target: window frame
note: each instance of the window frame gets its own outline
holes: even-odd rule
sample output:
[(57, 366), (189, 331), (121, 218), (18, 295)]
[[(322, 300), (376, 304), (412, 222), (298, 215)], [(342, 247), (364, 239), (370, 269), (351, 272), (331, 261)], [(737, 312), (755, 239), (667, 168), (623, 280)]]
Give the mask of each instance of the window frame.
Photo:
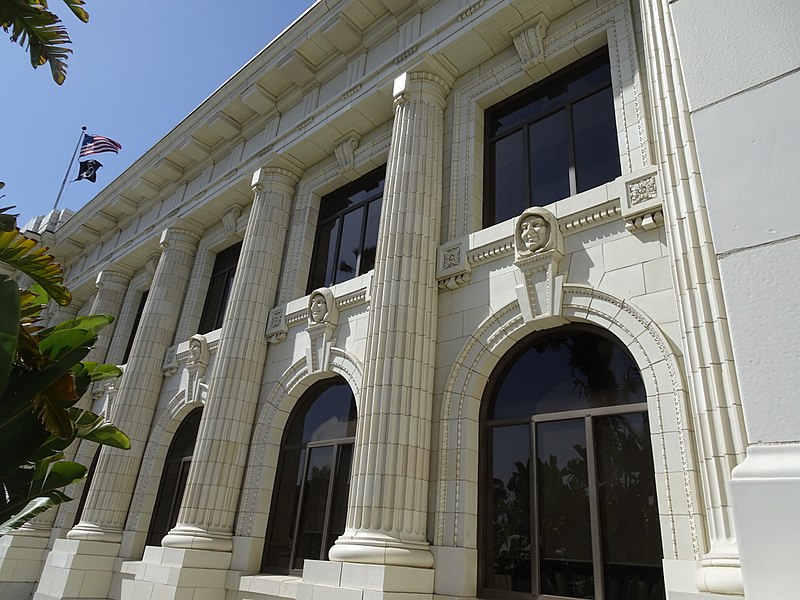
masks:
[(130, 358), (130, 355), (136, 334), (138, 330), (149, 293), (150, 289), (148, 289), (141, 292), (137, 309), (132, 325), (121, 363), (119, 364), (126, 364)]
[[(184, 416), (173, 435), (162, 466), (158, 489), (153, 506), (146, 538), (146, 546), (160, 546), (162, 538), (177, 524), (177, 519), (187, 480), (189, 468), (191, 464), (202, 418), (203, 406), (194, 408)], [(182, 451), (181, 456), (170, 456), (179, 449), (174, 446), (188, 428), (196, 426), (192, 446), (192, 451), (187, 455), (186, 450)], [(178, 470), (172, 475), (174, 479), (174, 488), (169, 498), (165, 497), (165, 487), (168, 483), (169, 476), (167, 469), (170, 464), (179, 464)], [(158, 533), (155, 529), (156, 521), (164, 510), (168, 516), (167, 521), (168, 525), (164, 534), (156, 539)]]
[[(321, 287), (329, 287), (338, 283), (360, 276), (374, 268), (374, 256), (372, 265), (366, 270), (362, 266), (369, 218), (369, 206), (380, 201), (382, 211), (383, 196), (386, 176), (386, 165), (384, 164), (353, 181), (325, 195), (321, 199), (313, 246), (313, 250), (306, 289), (306, 294)], [(338, 269), (334, 268), (333, 274), (329, 276), (327, 272), (318, 273), (323, 256), (326, 263), (328, 259), (327, 254), (319, 251), (320, 245), (324, 243), (330, 244), (330, 237), (323, 241), (320, 236), (325, 227), (332, 223), (339, 223), (335, 228), (336, 235), (335, 254), (332, 264), (339, 265), (342, 247), (343, 222), (346, 216), (363, 207), (367, 207), (362, 217), (358, 243), (358, 255), (353, 276), (337, 282)], [(326, 203), (334, 203), (338, 200), (342, 200), (361, 191), (373, 183), (378, 189), (360, 201), (329, 215), (325, 214)], [(376, 248), (378, 235), (376, 230)], [(322, 268), (327, 269), (327, 263)]]
[[(497, 201), (495, 194), (496, 170), (493, 163), (492, 154), (495, 144), (522, 131), (523, 160), (525, 171), (522, 175), (525, 199), (525, 208), (533, 206), (544, 206), (547, 204), (533, 203), (532, 182), (531, 184), (530, 128), (561, 111), (565, 111), (568, 166), (569, 194), (557, 201), (587, 190), (578, 190), (578, 175), (576, 171), (576, 147), (572, 108), (580, 102), (604, 90), (610, 90), (613, 100), (614, 88), (611, 72), (611, 59), (607, 45), (582, 58), (486, 109), (484, 115), (485, 128), (484, 141), (484, 164), (482, 222), (483, 229), (497, 223)], [(533, 114), (498, 135), (492, 135), (493, 123), (506, 111), (512, 111), (533, 103), (547, 95), (547, 91), (558, 87), (569, 81), (574, 81), (604, 63), (608, 66), (609, 74), (607, 79), (583, 90), (580, 94), (567, 96), (566, 100)], [(612, 181), (623, 173), (619, 153), (619, 142), (616, 131), (613, 137), (617, 169), (615, 175), (605, 183)], [(616, 109), (612, 103), (612, 116), (616, 119)]]
[[(503, 381), (518, 358), (538, 341), (560, 333), (568, 335), (587, 333), (608, 340), (624, 353), (641, 375), (641, 371), (627, 348), (611, 334), (590, 325), (573, 323), (559, 328), (542, 330), (526, 337), (506, 352), (492, 371), (484, 390), (480, 416), (479, 439), (479, 468), (477, 582), (478, 596), (508, 600), (569, 600), (574, 597), (540, 593), (540, 568), (537, 562), (540, 553), (538, 472), (536, 428), (541, 423), (582, 419), (586, 443), (586, 463), (588, 482), (588, 501), (590, 512), (590, 538), (595, 599), (610, 600), (604, 590), (603, 536), (600, 514), (600, 488), (598, 481), (599, 447), (595, 439), (596, 421), (603, 417), (630, 414), (644, 415), (652, 441), (652, 432), (649, 428), (649, 412), (646, 398), (640, 402), (594, 407), (587, 407), (519, 416), (488, 418), (494, 407)], [(489, 484), (494, 456), (490, 433), (499, 427), (528, 425), (529, 444), (528, 448), (529, 466), (531, 565), (531, 592), (524, 592), (488, 587), (486, 583), (487, 556), (491, 535), (489, 506), (492, 501), (493, 491)], [(649, 456), (654, 459), (652, 443)], [(663, 549), (663, 541), (659, 535), (659, 543)], [(653, 463), (653, 475), (657, 476)], [(653, 494), (658, 494), (656, 485)]]
[[(213, 267), (209, 278), (208, 285), (202, 311), (196, 332), (202, 335), (218, 329), (222, 326), (238, 264), (241, 253), (243, 242), (240, 241), (230, 245), (216, 253)], [(215, 290), (214, 285), (217, 280), (222, 280), (222, 291), (217, 303), (212, 303), (211, 293)], [(229, 257), (236, 254), (236, 260), (231, 263)]]
[[(350, 476), (351, 478), (355, 444), (355, 423), (358, 417), (354, 393), (344, 378), (337, 376), (316, 382), (301, 397), (287, 420), (282, 437), (273, 490), (267, 529), (264, 539), (260, 571), (266, 574), (275, 574), (297, 576), (302, 575), (303, 569), (294, 567), (297, 558), (300, 542), (299, 538), (311, 452), (315, 448), (333, 447), (332, 468), (327, 491), (320, 555), (310, 560), (327, 560), (328, 547), (325, 542), (330, 533), (330, 518), (337, 506), (334, 506), (337, 500), (334, 496), (342, 453), (345, 448), (350, 447)], [(339, 437), (308, 441), (291, 441), (287, 439), (293, 432), (298, 419), (304, 419), (325, 393), (334, 386), (347, 386), (350, 390), (351, 411), (354, 419), (352, 436)], [(299, 451), (301, 468), (295, 477), (301, 480), (295, 503), (297, 507), (292, 517), (292, 542), (289, 549), (288, 569), (269, 564), (270, 559), (269, 552), (276, 530), (278, 518), (286, 515), (277, 515), (274, 511), (278, 510), (277, 498), (286, 491), (281, 489), (283, 471), (288, 467), (286, 463), (292, 451)], [(346, 511), (348, 503), (348, 497), (337, 499), (343, 503)]]

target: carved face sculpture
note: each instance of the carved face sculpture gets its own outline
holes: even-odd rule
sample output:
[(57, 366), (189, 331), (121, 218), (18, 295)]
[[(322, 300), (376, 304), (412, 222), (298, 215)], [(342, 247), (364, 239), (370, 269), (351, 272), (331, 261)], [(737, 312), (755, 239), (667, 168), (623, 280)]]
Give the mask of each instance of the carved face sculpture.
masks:
[(312, 322), (317, 323), (321, 323), (324, 319), (328, 312), (327, 302), (322, 294), (314, 294), (311, 299), (309, 308)]
[(534, 252), (546, 245), (549, 240), (550, 234), (550, 226), (546, 219), (539, 215), (531, 215), (520, 222), (520, 236), (526, 247), (529, 252)]
[(202, 347), (200, 341), (191, 338), (189, 347), (190, 357), (190, 362), (194, 363), (198, 362), (201, 357), (202, 351)]

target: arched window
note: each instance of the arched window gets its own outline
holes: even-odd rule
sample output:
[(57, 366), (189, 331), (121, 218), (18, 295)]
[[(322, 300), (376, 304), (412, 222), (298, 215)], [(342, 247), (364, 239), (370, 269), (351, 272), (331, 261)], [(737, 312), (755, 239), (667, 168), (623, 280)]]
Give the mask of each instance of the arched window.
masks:
[(175, 526), (187, 480), (189, 469), (202, 415), (202, 408), (198, 407), (189, 413), (177, 429), (169, 448), (163, 469), (147, 539), (147, 545), (160, 546), (162, 538)]
[(338, 377), (320, 382), (310, 388), (297, 404), (287, 423), (282, 444), (270, 513), (270, 520), (261, 569), (270, 572), (288, 573), (302, 569), (305, 559), (327, 559), (328, 550), (344, 531), (356, 421), (356, 406), (352, 390), (343, 379)]
[(599, 600), (662, 600), (665, 596), (661, 565), (662, 551), (645, 391), (640, 373), (625, 349), (600, 330), (569, 327), (532, 336), (519, 344), (495, 370), (486, 389), (482, 419), (481, 586), (484, 596), (514, 598), (591, 598)]

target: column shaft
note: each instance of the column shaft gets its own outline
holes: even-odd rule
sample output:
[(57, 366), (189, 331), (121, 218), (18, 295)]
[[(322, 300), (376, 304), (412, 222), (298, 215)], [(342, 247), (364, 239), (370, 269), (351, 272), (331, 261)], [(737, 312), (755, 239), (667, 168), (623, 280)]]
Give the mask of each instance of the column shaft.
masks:
[(426, 527), (432, 398), (438, 292), (435, 276), (435, 258), (438, 244), (442, 186), (443, 114), (448, 87), (439, 77), (426, 73), (407, 73), (395, 81), (395, 117), (388, 163), (368, 326), (363, 393), (359, 417), (346, 531), (329, 553), (332, 560), (421, 567), (430, 567), (433, 561), (426, 538)]
[(231, 537), (249, 446), (266, 356), (265, 328), (270, 308), (276, 293), (296, 176), (285, 169), (268, 168), (259, 170), (253, 178), (256, 191), (247, 226), (231, 294), (222, 328), (218, 353), (191, 467), (177, 525), (163, 540), (163, 546), (226, 551), (231, 549)]
[(677, 295), (690, 397), (695, 418), (696, 438), (703, 485), (703, 496), (709, 545), (696, 578), (696, 583), (701, 591), (743, 594), (736, 537), (733, 525), (730, 494), (731, 470), (744, 458), (747, 442), (739, 389), (735, 370), (722, 290), (697, 158), (687, 98), (671, 16), (666, 0), (642, 0), (648, 71), (658, 143), (659, 169), (664, 182), (665, 198), (664, 205), (675, 288)]
[(162, 255), (156, 269), (150, 293), (135, 337), (127, 367), (120, 384), (117, 398), (112, 408), (110, 419), (131, 438), (131, 449), (127, 451), (103, 447), (92, 484), (84, 508), (81, 522), (69, 532), (68, 538), (115, 542), (120, 540), (151, 426), (163, 377), (162, 368), (165, 353), (172, 341), (183, 302), (199, 236), (190, 231), (174, 228), (166, 229), (161, 239)]

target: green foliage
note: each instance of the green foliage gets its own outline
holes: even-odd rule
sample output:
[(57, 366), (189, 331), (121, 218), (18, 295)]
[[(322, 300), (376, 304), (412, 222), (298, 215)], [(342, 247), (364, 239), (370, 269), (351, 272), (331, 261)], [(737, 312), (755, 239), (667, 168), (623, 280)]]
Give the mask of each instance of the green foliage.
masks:
[[(66, 29), (57, 15), (49, 9), (47, 0), (0, 0), (0, 25), (10, 36), (11, 41), (27, 47), (30, 57), (31, 65), (36, 68), (49, 62), (53, 79), (59, 85), (64, 83), (67, 67), (65, 60), (72, 51), (68, 46), (71, 42)], [(85, 24), (89, 19), (89, 14), (81, 7), (85, 4), (85, 0), (63, 0), (72, 13)]]
[(113, 317), (102, 315), (82, 316), (45, 329), (39, 323), (42, 309), (54, 291), (63, 303), (69, 302), (69, 293), (63, 285), (62, 271), (53, 258), (31, 240), (15, 229), (0, 233), (0, 260), (30, 276), (36, 282), (29, 290), (20, 290), (14, 280), (0, 275), (0, 535), (20, 526), (40, 512), (71, 499), (59, 490), (86, 475), (86, 468), (80, 464), (64, 460), (64, 450), (78, 438), (123, 449), (131, 447), (127, 436), (102, 417), (74, 407), (92, 383), (121, 375), (117, 367), (83, 360), (89, 352), (101, 329), (113, 321)]

